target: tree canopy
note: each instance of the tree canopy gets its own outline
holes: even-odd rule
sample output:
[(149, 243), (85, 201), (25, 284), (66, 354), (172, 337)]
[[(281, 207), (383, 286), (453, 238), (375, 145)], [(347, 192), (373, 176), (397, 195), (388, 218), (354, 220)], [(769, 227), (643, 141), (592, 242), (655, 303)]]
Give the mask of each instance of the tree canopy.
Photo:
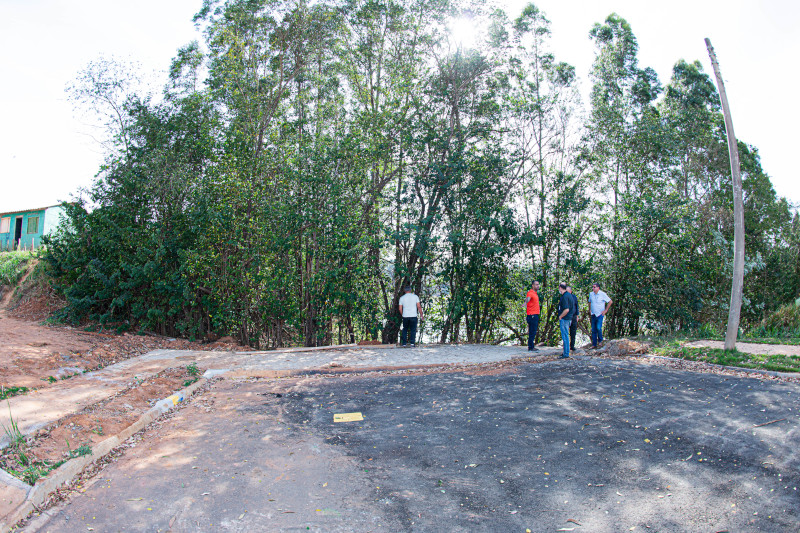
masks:
[[(72, 88), (72, 95), (106, 115), (108, 156), (92, 187), (67, 209), (68, 222), (48, 243), (46, 259), (55, 282), (68, 300), (64, 318), (189, 337), (230, 334), (253, 346), (319, 345), (373, 339), (395, 343), (400, 323), (397, 302), (407, 284), (421, 296), (428, 320), (420, 327), (426, 338), (446, 342), (503, 342), (522, 338), (525, 326), (522, 297), (533, 278), (542, 281), (542, 336), (556, 339), (555, 287), (567, 280), (582, 294), (599, 281), (615, 302), (606, 327), (610, 336), (691, 328), (703, 322), (722, 322), (727, 314), (733, 237), (730, 171), (718, 94), (699, 62), (678, 60), (665, 86), (652, 69), (638, 65), (638, 44), (630, 25), (616, 13), (587, 30), (596, 50), (588, 107), (581, 104), (576, 70), (549, 47), (550, 21), (533, 3), (515, 20), (502, 11), (485, 12), (486, 36), (474, 50), (452, 42), (447, 23), (461, 8), (452, 0), (347, 0), (339, 3), (273, 0), (206, 0), (194, 20), (204, 28), (205, 40), (178, 49), (161, 99), (127, 91), (124, 72), (107, 62), (90, 65)], [(744, 321), (753, 323), (800, 294), (800, 221), (786, 200), (777, 196), (761, 166), (757, 148), (740, 142), (747, 231)]]

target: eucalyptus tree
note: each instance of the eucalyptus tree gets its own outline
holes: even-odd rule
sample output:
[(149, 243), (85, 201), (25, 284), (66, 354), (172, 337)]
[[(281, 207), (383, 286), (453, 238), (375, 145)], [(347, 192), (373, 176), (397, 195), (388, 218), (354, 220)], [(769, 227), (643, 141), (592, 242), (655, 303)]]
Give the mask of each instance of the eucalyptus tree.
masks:
[[(369, 327), (374, 339), (381, 328), (384, 342), (395, 342), (399, 329), (398, 300), (405, 285), (413, 284), (418, 292), (423, 284), (424, 271), (418, 271), (420, 257), (412, 251), (425, 246), (429, 236), (420, 226), (410, 225), (408, 191), (414, 189), (415, 175), (409, 170), (412, 130), (421, 104), (420, 95), (429, 79), (444, 19), (450, 5), (449, 0), (374, 1), (350, 0), (345, 5), (347, 31), (342, 63), (352, 113), (351, 128), (347, 141), (352, 153), (351, 171), (367, 175), (369, 184), (362, 201), (363, 224), (370, 236), (368, 253), (370, 272), (368, 287), (373, 300), (365, 302), (370, 310)], [(382, 310), (383, 325), (378, 324), (378, 304)]]
[[(498, 87), (507, 87), (504, 92), (498, 91), (498, 98), (504, 110), (506, 135), (504, 141), (508, 147), (510, 181), (516, 186), (514, 201), (521, 204), (522, 221), (525, 231), (520, 240), (525, 252), (524, 264), (530, 264), (531, 275), (542, 281), (543, 287), (553, 287), (556, 280), (572, 278), (571, 274), (585, 270), (585, 257), (582, 252), (592, 222), (585, 214), (588, 203), (581, 171), (576, 159), (581, 130), (580, 107), (576, 73), (573, 66), (557, 60), (549, 47), (550, 23), (543, 12), (533, 4), (528, 4), (517, 19), (509, 22), (503, 12), (495, 12), (490, 38), (502, 76), (498, 76)], [(557, 335), (555, 309), (548, 298), (542, 298), (543, 309), (542, 338)]]
[(641, 294), (646, 288), (648, 265), (637, 260), (653, 256), (649, 246), (658, 242), (659, 235), (670, 230), (676, 219), (668, 216), (664, 225), (631, 224), (641, 213), (651, 213), (654, 220), (675, 207), (673, 197), (664, 195), (665, 180), (658, 168), (659, 148), (663, 143), (663, 131), (659, 114), (652, 104), (662, 89), (653, 69), (640, 69), (637, 60), (638, 45), (629, 23), (614, 13), (601, 24), (596, 24), (589, 34), (596, 46), (596, 56), (592, 69), (591, 111), (587, 128), (588, 159), (593, 180), (598, 186), (598, 194), (605, 196), (610, 206), (599, 232), (600, 246), (608, 249), (608, 262), (603, 273), (615, 300), (614, 310), (608, 321), (609, 335), (637, 333), (642, 315)]
[[(221, 329), (237, 331), (241, 342), (281, 344), (291, 335), (290, 341), (317, 342), (313, 291), (322, 289), (314, 280), (315, 233), (306, 231), (315, 221), (308, 218), (323, 200), (319, 192), (306, 187), (310, 154), (318, 132), (308, 126), (318, 117), (307, 117), (306, 108), (315, 105), (323, 115), (322, 107), (311, 101), (311, 72), (326, 74), (327, 51), (332, 14), (325, 6), (309, 7), (305, 2), (259, 1), (230, 1), (223, 3), (207, 2), (195, 18), (205, 24), (208, 73), (206, 83), (211, 98), (220, 108), (225, 121), (224, 141), (218, 163), (208, 172), (206, 192), (220, 200), (213, 211), (214, 224), (203, 243), (212, 251), (197, 258), (198, 275), (207, 279)], [(324, 82), (314, 86), (326, 92)]]
[(463, 331), (468, 342), (479, 342), (491, 338), (498, 328), (498, 317), (503, 314), (505, 303), (510, 294), (508, 261), (513, 254), (518, 228), (509, 204), (514, 184), (509, 178), (507, 156), (502, 140), (502, 118), (492, 64), (478, 51), (460, 49), (454, 54), (441, 59), (438, 74), (425, 94), (428, 105), (426, 116), (421, 122), (426, 157), (423, 161), (431, 175), (417, 188), (430, 198), (428, 216), (441, 209), (440, 256), (435, 278), (445, 287), (440, 342), (459, 341)]

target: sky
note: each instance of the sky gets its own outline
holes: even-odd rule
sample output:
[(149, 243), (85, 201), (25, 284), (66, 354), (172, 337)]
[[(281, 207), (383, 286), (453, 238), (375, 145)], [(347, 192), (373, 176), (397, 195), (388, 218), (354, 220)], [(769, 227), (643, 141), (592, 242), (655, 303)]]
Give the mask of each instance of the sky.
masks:
[[(203, 39), (191, 20), (202, 4), (202, 0), (139, 0), (132, 2), (101, 0), (0, 0), (0, 212), (46, 206), (70, 199), (79, 189), (90, 186), (105, 156), (89, 118), (77, 112), (64, 91), (88, 63), (103, 56), (140, 64), (140, 69), (157, 87), (177, 49), (190, 41)], [(630, 23), (639, 44), (639, 66), (654, 68), (665, 86), (677, 59), (700, 60), (706, 72), (713, 73), (703, 39), (709, 37), (716, 51), (725, 83), (737, 138), (758, 148), (763, 166), (778, 194), (800, 206), (800, 176), (794, 160), (796, 142), (792, 134), (800, 119), (795, 93), (800, 77), (794, 63), (800, 52), (800, 2), (785, 0), (673, 0), (667, 3), (636, 0), (539, 0), (536, 4), (552, 22), (551, 48), (557, 59), (574, 65), (583, 85), (583, 93), (588, 95), (588, 75), (595, 51), (588, 35), (591, 27), (614, 11)], [(508, 15), (516, 17), (528, 0), (505, 0)]]

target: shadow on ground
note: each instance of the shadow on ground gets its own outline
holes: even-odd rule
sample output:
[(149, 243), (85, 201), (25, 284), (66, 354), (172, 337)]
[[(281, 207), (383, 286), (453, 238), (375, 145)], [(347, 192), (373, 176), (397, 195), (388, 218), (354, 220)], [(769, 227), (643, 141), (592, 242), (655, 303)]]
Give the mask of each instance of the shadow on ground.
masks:
[[(790, 531), (800, 522), (798, 427), (800, 387), (790, 384), (676, 371), (634, 362), (589, 359), (533, 365), (524, 363), (484, 373), (454, 372), (433, 374), (318, 376), (250, 382), (226, 381), (150, 433), (64, 507), (54, 511), (42, 531), (168, 531), (526, 531), (711, 531)], [(334, 423), (334, 413), (363, 412), (364, 421)]]

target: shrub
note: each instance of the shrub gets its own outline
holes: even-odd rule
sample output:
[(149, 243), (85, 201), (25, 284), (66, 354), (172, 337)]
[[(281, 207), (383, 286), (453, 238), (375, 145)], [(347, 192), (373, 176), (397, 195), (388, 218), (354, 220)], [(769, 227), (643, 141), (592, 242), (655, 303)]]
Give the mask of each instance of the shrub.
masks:
[(781, 307), (760, 322), (756, 330), (764, 336), (775, 337), (800, 337), (800, 305), (796, 302)]

